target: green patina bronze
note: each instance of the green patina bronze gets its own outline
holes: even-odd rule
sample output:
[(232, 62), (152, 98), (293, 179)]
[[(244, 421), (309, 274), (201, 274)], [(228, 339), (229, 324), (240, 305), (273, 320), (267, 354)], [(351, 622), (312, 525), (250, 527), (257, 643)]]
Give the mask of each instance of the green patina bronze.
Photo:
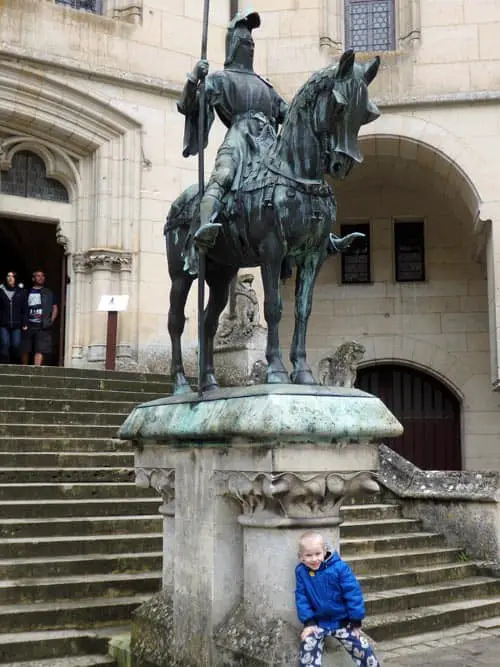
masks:
[[(172, 374), (176, 393), (191, 391), (184, 374), (181, 349), (181, 337), (185, 322), (184, 309), (188, 293), (197, 272), (196, 246), (207, 252), (206, 281), (211, 290), (205, 313), (203, 390), (217, 388), (213, 365), (213, 346), (219, 318), (227, 303), (231, 281), (241, 267), (261, 267), (264, 292), (264, 314), (268, 329), (266, 354), (268, 383), (316, 384), (306, 358), (306, 332), (312, 304), (313, 288), (320, 269), (328, 255), (341, 251), (352, 242), (354, 234), (342, 239), (331, 233), (336, 216), (334, 192), (324, 178), (342, 179), (347, 176), (354, 164), (363, 160), (357, 140), (360, 127), (378, 117), (377, 107), (369, 100), (368, 86), (378, 72), (379, 57), (364, 65), (356, 64), (353, 50), (345, 51), (338, 63), (315, 73), (298, 92), (289, 107), (268, 82), (253, 72), (254, 44), (251, 31), (260, 25), (260, 16), (254, 12), (243, 12), (234, 19), (227, 30), (225, 69), (208, 75), (208, 62), (201, 60), (187, 80), (178, 108), (186, 117), (184, 156), (197, 154), (200, 137), (197, 132), (200, 114), (204, 114), (205, 144), (216, 113), (229, 130), (218, 152), (213, 172), (200, 202), (197, 185), (187, 188), (172, 205), (165, 227), (168, 264), (172, 284), (168, 325), (172, 344)], [(290, 275), (292, 266), (297, 267), (296, 280), (295, 325), (290, 355), (293, 369), (289, 377), (281, 357), (278, 330), (281, 315), (280, 278)], [(198, 90), (201, 81), (205, 82), (204, 102), (201, 106)]]

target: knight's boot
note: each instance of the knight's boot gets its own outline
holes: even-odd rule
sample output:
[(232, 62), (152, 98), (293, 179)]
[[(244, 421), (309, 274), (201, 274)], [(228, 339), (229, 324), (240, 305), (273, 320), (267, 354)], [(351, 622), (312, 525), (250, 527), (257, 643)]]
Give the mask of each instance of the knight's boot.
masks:
[(212, 247), (215, 243), (222, 225), (215, 222), (222, 205), (220, 199), (213, 195), (205, 193), (200, 206), (200, 219), (202, 223), (200, 227), (194, 235), (194, 241), (198, 248), (204, 249)]

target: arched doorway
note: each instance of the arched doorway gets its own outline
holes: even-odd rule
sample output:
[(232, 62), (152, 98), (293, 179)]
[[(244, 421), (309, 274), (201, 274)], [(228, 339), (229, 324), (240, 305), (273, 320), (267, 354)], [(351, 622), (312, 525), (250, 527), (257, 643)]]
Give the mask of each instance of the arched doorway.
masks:
[[(30, 289), (32, 282), (32, 272), (38, 269), (43, 270), (47, 279), (47, 286), (55, 293), (59, 306), (59, 317), (53, 332), (53, 352), (45, 358), (44, 363), (51, 365), (62, 365), (64, 361), (64, 345), (65, 299), (67, 276), (66, 258), (62, 247), (57, 240), (57, 226), (55, 222), (32, 220), (0, 213), (0, 282), (7, 271), (12, 270), (17, 273), (19, 282), (23, 283), (26, 289)], [(69, 203), (69, 195), (65, 186), (57, 180), (48, 176), (45, 162), (39, 155), (29, 150), (19, 150), (12, 155), (8, 168), (0, 171), (0, 194), (16, 197), (62, 203)]]
[(39, 269), (44, 271), (47, 281), (47, 286), (54, 292), (59, 304), (59, 317), (53, 332), (53, 353), (45, 358), (45, 365), (63, 365), (64, 355), (64, 335), (66, 276), (66, 259), (62, 246), (57, 243), (56, 234), (57, 227), (55, 223), (40, 222), (0, 216), (0, 276), (4, 277), (8, 270), (14, 270), (18, 276), (18, 280), (28, 290), (32, 285), (31, 277), (34, 270)]
[(404, 434), (399, 438), (392, 440), (387, 444), (398, 453), (422, 469), (433, 470), (458, 470), (462, 468), (461, 453), (460, 402), (454, 394), (441, 382), (429, 374), (402, 364), (378, 364), (360, 369), (358, 373), (357, 386), (361, 389), (377, 396), (384, 402), (404, 426)]

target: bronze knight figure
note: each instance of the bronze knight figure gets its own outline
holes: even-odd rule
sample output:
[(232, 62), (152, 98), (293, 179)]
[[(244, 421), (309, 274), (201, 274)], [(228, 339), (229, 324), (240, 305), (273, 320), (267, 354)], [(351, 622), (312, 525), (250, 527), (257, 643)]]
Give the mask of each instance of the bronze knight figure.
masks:
[[(205, 113), (205, 129), (204, 146), (208, 144), (208, 135), (216, 113), (228, 129), (224, 140), (218, 151), (214, 168), (200, 205), (200, 219), (193, 218), (186, 256), (186, 269), (195, 276), (197, 272), (197, 255), (194, 246), (210, 247), (214, 245), (221, 225), (216, 219), (221, 209), (224, 196), (229, 192), (237, 192), (248, 165), (259, 159), (268, 151), (275, 139), (277, 128), (284, 120), (288, 105), (273, 88), (271, 84), (253, 71), (254, 43), (251, 32), (260, 26), (260, 15), (250, 10), (237, 14), (228, 27), (226, 38), (226, 58), (223, 70), (208, 74), (208, 62), (204, 59), (199, 61), (189, 76), (178, 104), (178, 110), (186, 117), (183, 153), (185, 157), (196, 155), (199, 147), (198, 126), (198, 113)], [(199, 82), (205, 78), (205, 106), (200, 109), (197, 91)]]

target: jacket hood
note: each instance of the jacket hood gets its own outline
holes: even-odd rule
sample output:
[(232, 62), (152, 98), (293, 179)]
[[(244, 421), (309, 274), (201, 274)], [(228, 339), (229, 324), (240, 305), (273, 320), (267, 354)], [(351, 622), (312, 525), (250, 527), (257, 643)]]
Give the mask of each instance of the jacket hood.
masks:
[[(326, 554), (325, 559), (321, 564), (317, 571), (319, 571), (327, 569), (331, 567), (341, 559), (337, 551), (328, 549)], [(302, 567), (308, 570), (311, 570), (306, 565), (301, 562), (297, 565), (296, 570)]]

